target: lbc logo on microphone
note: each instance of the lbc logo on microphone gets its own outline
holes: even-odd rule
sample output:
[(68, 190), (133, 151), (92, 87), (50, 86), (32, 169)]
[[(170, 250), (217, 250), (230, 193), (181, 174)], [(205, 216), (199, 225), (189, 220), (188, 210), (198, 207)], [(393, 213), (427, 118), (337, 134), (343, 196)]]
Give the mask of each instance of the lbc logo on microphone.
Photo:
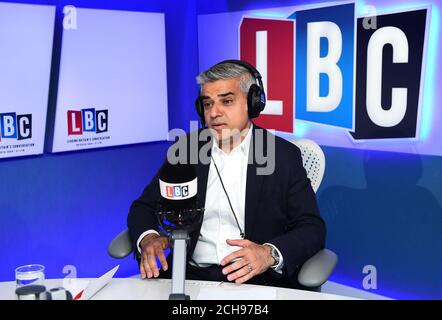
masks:
[(14, 139), (21, 140), (28, 139), (32, 138), (32, 114), (28, 114), (18, 115), (14, 112), (4, 113), (0, 114), (0, 141), (3, 139)]
[(108, 110), (95, 110), (93, 107), (88, 109), (83, 109), (79, 111), (73, 110), (68, 110), (67, 113), (68, 131), (68, 135), (81, 135), (86, 132), (97, 133), (102, 133), (108, 131)]
[(430, 7), (382, 14), (375, 13), (364, 17), (355, 17), (355, 3), (349, 3), (297, 11), (283, 19), (243, 18), (240, 25), (240, 57), (254, 64), (261, 73), (267, 94), (267, 105), (256, 123), (264, 127), (287, 132), (294, 132), (294, 118), (317, 124), (337, 127), (349, 131), (353, 140), (401, 138), (414, 138), (418, 136), (423, 90), (423, 78)]
[(183, 198), (188, 196), (189, 194), (189, 187), (188, 185), (185, 185), (181, 186), (166, 186), (166, 194), (167, 198), (172, 198), (170, 199), (177, 198)]

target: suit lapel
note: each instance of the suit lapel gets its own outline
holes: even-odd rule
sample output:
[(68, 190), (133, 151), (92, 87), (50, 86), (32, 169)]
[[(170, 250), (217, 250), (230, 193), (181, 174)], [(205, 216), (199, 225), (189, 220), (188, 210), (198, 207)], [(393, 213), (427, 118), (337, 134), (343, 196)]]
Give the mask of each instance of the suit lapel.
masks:
[(255, 154), (255, 135), (257, 127), (254, 125), (253, 127), (249, 150), (249, 160), (247, 168), (246, 192), (245, 207), (245, 235), (246, 239), (251, 239), (256, 221), (258, 200), (260, 197), (264, 175), (257, 175), (257, 166)]
[(196, 171), (198, 180), (198, 197), (197, 195), (199, 207), (205, 207), (205, 202), (207, 187), (208, 174), (210, 165), (211, 149), (213, 141), (210, 137), (208, 141), (200, 141), (198, 138), (198, 153), (200, 153), (201, 149), (208, 143), (210, 144), (210, 148), (207, 151), (207, 155), (209, 159), (205, 159), (207, 163), (202, 163), (200, 158), (198, 154), (198, 163), (196, 167)]
[[(210, 161), (208, 164), (203, 164), (199, 159), (196, 166), (197, 182), (198, 193), (197, 194), (198, 208), (205, 208), (205, 203), (207, 186), (208, 174), (210, 165)], [(192, 254), (199, 236), (202, 224), (201, 222), (195, 231), (191, 235), (191, 246), (190, 250), (191, 254)], [(208, 142), (205, 141), (199, 141), (199, 145), (198, 152), (199, 152), (204, 144)], [(209, 150), (208, 155), (210, 158), (211, 150)], [(204, 217), (204, 212), (203, 214), (202, 221)]]
[(198, 163), (196, 171), (197, 171), (198, 194), (197, 199), (198, 197), (198, 205), (199, 207), (203, 207), (205, 206), (205, 202), (207, 185), (208, 174), (209, 168), (209, 164), (204, 164)]

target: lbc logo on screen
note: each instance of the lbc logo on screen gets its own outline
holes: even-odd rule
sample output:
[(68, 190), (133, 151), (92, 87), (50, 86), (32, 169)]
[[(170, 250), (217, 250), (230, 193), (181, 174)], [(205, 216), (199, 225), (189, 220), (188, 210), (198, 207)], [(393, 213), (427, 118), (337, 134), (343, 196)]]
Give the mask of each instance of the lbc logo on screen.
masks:
[(342, 128), (350, 131), (352, 138), (356, 140), (369, 139), (416, 138), (419, 124), (422, 95), (422, 76), (429, 8), (355, 18), (355, 3), (348, 3), (312, 9), (297, 11), (285, 19), (243, 18), (240, 27), (240, 58), (251, 62), (262, 73), (268, 101), (266, 108), (257, 121), (258, 125), (286, 132), (293, 132), (294, 118), (319, 124)]
[(21, 140), (28, 139), (32, 138), (32, 114), (28, 114), (18, 115), (14, 112), (8, 113), (0, 113), (0, 141), (3, 139), (14, 139)]
[(102, 133), (108, 131), (108, 110), (95, 110), (93, 107), (88, 109), (83, 109), (78, 111), (74, 110), (68, 110), (67, 113), (68, 131), (68, 135), (81, 135), (86, 132), (97, 133)]

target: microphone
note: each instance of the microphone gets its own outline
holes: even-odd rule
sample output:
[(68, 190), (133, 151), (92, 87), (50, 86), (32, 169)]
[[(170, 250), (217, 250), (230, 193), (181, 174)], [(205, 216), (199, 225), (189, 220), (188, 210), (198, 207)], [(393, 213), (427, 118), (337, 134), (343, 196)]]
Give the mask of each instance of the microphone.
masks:
[(178, 163), (173, 165), (166, 161), (160, 170), (159, 179), (160, 196), (157, 214), (158, 219), (162, 227), (169, 232), (176, 230), (185, 230), (189, 232), (195, 230), (202, 219), (204, 208), (198, 207), (197, 194), (197, 177), (195, 167), (190, 164), (182, 164)]

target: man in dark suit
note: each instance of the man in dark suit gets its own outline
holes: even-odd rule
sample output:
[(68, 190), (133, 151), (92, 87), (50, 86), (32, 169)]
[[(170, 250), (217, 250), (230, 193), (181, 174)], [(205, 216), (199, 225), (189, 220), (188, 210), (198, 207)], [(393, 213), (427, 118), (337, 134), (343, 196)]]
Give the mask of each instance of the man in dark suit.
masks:
[[(325, 238), (325, 225), (319, 214), (314, 192), (304, 170), (299, 149), (294, 145), (253, 124), (250, 119), (258, 116), (265, 105), (265, 94), (260, 74), (254, 67), (243, 61), (229, 60), (220, 63), (201, 73), (197, 78), (201, 91), (196, 103), (197, 112), (210, 131), (209, 161), (198, 161), (196, 168), (198, 183), (198, 202), (205, 210), (203, 219), (191, 236), (188, 254), (187, 279), (243, 282), (265, 285), (298, 288), (297, 276), (300, 266), (324, 246)], [(159, 232), (157, 219), (155, 214), (160, 193), (157, 175), (132, 205), (128, 218), (128, 226), (135, 250), (138, 254), (141, 276), (149, 278), (161, 276), (156, 259), (160, 260), (162, 276), (170, 276), (170, 256), (167, 260), (163, 251), (169, 247), (168, 238)], [(199, 141), (198, 153), (204, 145)], [(263, 166), (263, 154), (266, 160)]]

